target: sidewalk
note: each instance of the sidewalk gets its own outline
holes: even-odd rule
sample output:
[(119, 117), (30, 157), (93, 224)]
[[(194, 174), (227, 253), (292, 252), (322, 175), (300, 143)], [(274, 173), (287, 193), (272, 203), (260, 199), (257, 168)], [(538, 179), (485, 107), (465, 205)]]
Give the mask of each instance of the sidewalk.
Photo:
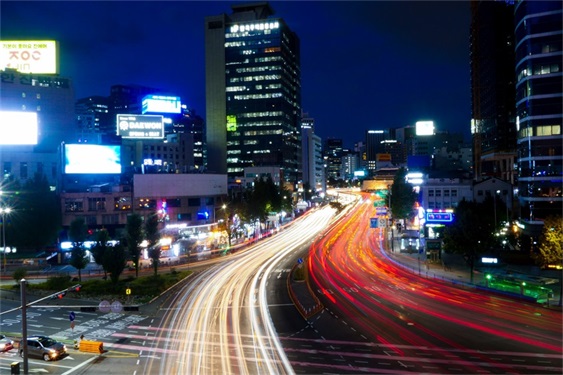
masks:
[(471, 280), (470, 268), (462, 255), (444, 253), (441, 260), (436, 262), (426, 262), (426, 254), (400, 252), (397, 240), (395, 237), (394, 252), (390, 249), (384, 249), (383, 254), (391, 261), (397, 265), (421, 277), (438, 279), (471, 288), (476, 288), (496, 294), (500, 294), (528, 301), (536, 302), (535, 298), (513, 292), (506, 292), (489, 286), (489, 282), (486, 278), (487, 273), (493, 275), (493, 277), (510, 279), (525, 282), (529, 285), (534, 284), (540, 285), (540, 280), (550, 280), (554, 283), (543, 286), (552, 290), (554, 294), (549, 298), (543, 296), (537, 299), (538, 304), (542, 304), (551, 308), (559, 309), (561, 285), (560, 276), (557, 271), (539, 271), (536, 267), (505, 264), (491, 267), (486, 267), (480, 263), (480, 259), (476, 259), (473, 272), (473, 280)]

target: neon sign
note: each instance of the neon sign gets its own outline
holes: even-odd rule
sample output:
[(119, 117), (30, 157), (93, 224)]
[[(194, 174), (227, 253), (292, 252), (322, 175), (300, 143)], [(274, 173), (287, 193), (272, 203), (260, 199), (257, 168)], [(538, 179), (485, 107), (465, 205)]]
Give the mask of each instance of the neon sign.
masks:
[(452, 222), (453, 220), (453, 212), (450, 210), (436, 210), (428, 209), (426, 212), (426, 221), (430, 223), (432, 222), (436, 223), (437, 222)]

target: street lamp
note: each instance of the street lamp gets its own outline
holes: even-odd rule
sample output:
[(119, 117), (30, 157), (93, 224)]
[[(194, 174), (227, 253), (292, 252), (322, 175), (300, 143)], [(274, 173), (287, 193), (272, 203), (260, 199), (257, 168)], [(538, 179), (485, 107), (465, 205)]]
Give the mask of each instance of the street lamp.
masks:
[(493, 196), (494, 200), (494, 228), (496, 232), (497, 224), (497, 213), (496, 198), (499, 193), (500, 195), (500, 190), (496, 190)]
[(6, 260), (6, 236), (5, 231), (6, 223), (5, 219), (7, 214), (10, 214), (12, 208), (8, 207), (0, 207), (0, 213), (2, 220), (2, 236), (3, 256), (3, 260), (4, 270), (6, 271), (7, 267)]

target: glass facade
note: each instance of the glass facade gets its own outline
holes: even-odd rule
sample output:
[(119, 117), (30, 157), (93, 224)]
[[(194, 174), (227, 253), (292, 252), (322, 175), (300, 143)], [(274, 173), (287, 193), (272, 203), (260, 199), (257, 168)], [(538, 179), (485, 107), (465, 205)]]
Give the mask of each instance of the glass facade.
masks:
[(563, 183), (563, 137), (561, 131), (563, 116), (563, 82), (562, 63), (563, 59), (562, 40), (563, 23), (562, 2), (540, 1), (518, 1), (515, 6), (516, 76), (516, 98), (518, 142), (518, 155), (519, 181), (518, 188), (521, 220), (531, 224), (540, 223), (549, 215), (561, 215), (563, 203), (562, 187)]
[(297, 36), (291, 32), (281, 19), (266, 19), (241, 22), (231, 22), (225, 26), (225, 64), (227, 173), (230, 177), (243, 176), (244, 168), (254, 166), (279, 166), (287, 180), (296, 181), (301, 178), (300, 163), (300, 131), (301, 101), (299, 43)]

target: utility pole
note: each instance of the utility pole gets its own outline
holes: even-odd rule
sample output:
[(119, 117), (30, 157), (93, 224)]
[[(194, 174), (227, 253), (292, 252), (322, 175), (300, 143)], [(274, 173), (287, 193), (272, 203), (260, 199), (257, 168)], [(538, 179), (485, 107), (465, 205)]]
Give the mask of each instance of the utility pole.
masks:
[(22, 314), (22, 341), (21, 339), (23, 362), (23, 371), (24, 375), (29, 375), (28, 366), (28, 356), (27, 333), (27, 307), (47, 299), (62, 298), (68, 292), (78, 292), (81, 288), (80, 284), (75, 285), (66, 289), (39, 299), (32, 302), (28, 304), (26, 300), (26, 291), (27, 279), (20, 279), (21, 303), (21, 307), (6, 311), (1, 314), (16, 310), (21, 308)]
[(27, 282), (24, 278), (20, 280), (21, 301), (22, 305), (22, 340), (21, 342), (23, 346), (23, 371), (24, 375), (28, 374), (28, 356), (27, 333), (27, 311), (26, 292), (26, 288)]

